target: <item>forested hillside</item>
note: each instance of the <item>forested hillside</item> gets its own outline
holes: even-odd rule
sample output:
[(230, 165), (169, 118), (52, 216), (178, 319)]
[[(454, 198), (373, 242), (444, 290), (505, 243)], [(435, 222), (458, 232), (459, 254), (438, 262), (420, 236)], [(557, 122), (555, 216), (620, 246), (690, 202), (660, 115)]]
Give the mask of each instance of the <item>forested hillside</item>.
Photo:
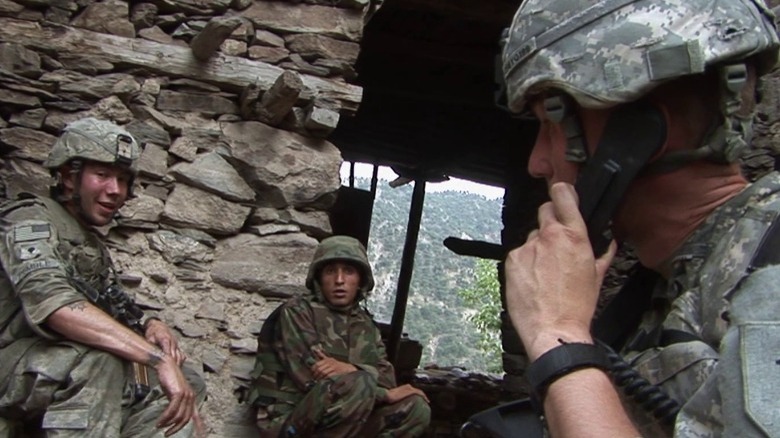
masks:
[[(404, 331), (424, 345), (422, 365), (434, 363), (440, 366), (458, 365), (474, 370), (485, 370), (484, 356), (477, 348), (478, 337), (472, 325), (467, 319), (470, 309), (465, 307), (458, 295), (458, 291), (472, 285), (476, 259), (457, 255), (449, 251), (441, 242), (448, 236), (499, 243), (501, 200), (466, 192), (446, 191), (426, 193), (422, 222), (416, 256)], [(380, 181), (375, 202), (368, 250), (377, 282), (377, 286), (369, 301), (369, 309), (379, 321), (390, 321), (393, 308), (413, 186), (411, 184), (394, 189), (388, 186), (387, 181)], [(369, 181), (357, 179), (356, 186), (363, 188), (369, 187)]]

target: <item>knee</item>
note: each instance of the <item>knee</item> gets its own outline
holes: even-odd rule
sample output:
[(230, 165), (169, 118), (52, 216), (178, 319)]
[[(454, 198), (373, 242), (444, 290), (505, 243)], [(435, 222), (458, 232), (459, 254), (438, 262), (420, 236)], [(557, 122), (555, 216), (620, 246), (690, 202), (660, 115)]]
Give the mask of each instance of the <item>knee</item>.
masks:
[(374, 378), (368, 373), (364, 371), (355, 371), (335, 378), (331, 387), (331, 391), (336, 394), (341, 398), (373, 399), (377, 384)]
[(411, 395), (409, 399), (411, 406), (409, 413), (409, 417), (417, 419), (418, 422), (423, 422), (427, 425), (430, 421), (431, 417), (431, 410), (430, 406), (421, 396), (417, 395)]

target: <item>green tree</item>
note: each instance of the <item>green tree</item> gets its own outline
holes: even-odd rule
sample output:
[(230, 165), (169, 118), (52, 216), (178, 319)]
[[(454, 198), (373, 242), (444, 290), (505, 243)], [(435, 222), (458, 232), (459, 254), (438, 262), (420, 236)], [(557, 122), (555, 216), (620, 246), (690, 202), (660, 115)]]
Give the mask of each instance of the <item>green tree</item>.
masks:
[(485, 355), (488, 371), (498, 373), (502, 372), (500, 332), (501, 324), (500, 319), (501, 305), (499, 280), (498, 282), (496, 262), (491, 260), (479, 259), (476, 264), (472, 285), (468, 288), (459, 290), (458, 293), (467, 307), (473, 311), (467, 318), (473, 324), (479, 333), (478, 347)]

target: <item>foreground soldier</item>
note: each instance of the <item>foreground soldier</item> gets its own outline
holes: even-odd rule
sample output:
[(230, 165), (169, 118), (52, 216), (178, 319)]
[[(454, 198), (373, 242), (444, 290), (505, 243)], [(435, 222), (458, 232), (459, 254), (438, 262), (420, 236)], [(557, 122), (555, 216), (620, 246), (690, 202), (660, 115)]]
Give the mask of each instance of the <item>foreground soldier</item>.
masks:
[[(780, 176), (773, 172), (750, 186), (739, 171), (738, 156), (750, 143), (756, 77), (769, 71), (777, 62), (778, 40), (772, 16), (762, 0), (527, 0), (519, 7), (506, 41), (503, 58), (509, 105), (516, 112), (530, 110), (541, 124), (528, 166), (531, 175), (547, 179), (552, 199), (538, 210), (539, 229), (530, 234), (525, 245), (509, 253), (506, 265), (508, 311), (532, 362), (529, 375), (553, 436), (638, 437), (637, 426), (644, 436), (731, 437), (780, 436), (777, 381), (780, 377), (780, 274), (777, 224), (780, 211)], [(624, 355), (637, 371), (681, 405), (681, 410), (656, 411), (657, 416), (671, 415), (668, 427), (655, 422), (651, 414), (619, 395), (605, 370), (604, 353), (594, 346), (591, 325), (600, 285), (615, 250), (614, 243), (604, 256), (595, 259), (578, 203), (609, 195), (594, 184), (577, 194), (571, 184), (592, 170), (597, 182), (610, 183), (609, 158), (623, 165), (645, 153), (637, 149), (645, 137), (612, 124), (630, 112), (658, 124), (659, 149), (649, 150), (647, 164), (613, 205), (612, 232), (618, 240), (632, 245), (641, 263), (661, 275), (636, 335), (623, 344)], [(647, 400), (650, 411), (660, 406), (662, 398)]]
[(205, 397), (205, 385), (194, 373), (185, 377), (181, 366), (185, 358), (171, 329), (158, 319), (144, 317), (135, 304), (116, 286), (117, 280), (108, 251), (92, 228), (108, 224), (128, 197), (137, 169), (140, 148), (130, 134), (111, 122), (88, 118), (71, 123), (56, 142), (44, 164), (58, 180), (50, 198), (27, 195), (1, 206), (0, 254), (3, 270), (0, 280), (0, 424), (0, 436), (8, 436), (10, 420), (41, 428), (46, 436), (69, 437), (149, 437), (167, 435), (190, 436), (200, 425), (196, 404)]
[(393, 366), (388, 362), (379, 331), (368, 313), (360, 305), (375, 284), (363, 244), (348, 236), (335, 236), (322, 240), (316, 251), (305, 283), (311, 294), (289, 300), (270, 316), (264, 325), (250, 399), (258, 409), (258, 424), (264, 437), (306, 437), (315, 436), (342, 437), (410, 437), (422, 435), (429, 422), (430, 412), (426, 395), (420, 390), (409, 385), (396, 386)]

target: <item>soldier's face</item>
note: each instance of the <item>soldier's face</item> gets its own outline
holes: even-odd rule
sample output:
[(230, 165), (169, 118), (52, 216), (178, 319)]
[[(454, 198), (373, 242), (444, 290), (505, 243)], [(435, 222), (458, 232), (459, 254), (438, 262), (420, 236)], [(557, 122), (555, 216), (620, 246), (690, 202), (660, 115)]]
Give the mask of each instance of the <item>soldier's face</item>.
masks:
[[(579, 164), (566, 160), (567, 139), (562, 124), (550, 120), (544, 108), (544, 101), (540, 98), (531, 103), (532, 110), (540, 125), (538, 134), (528, 162), (528, 172), (533, 177), (545, 179), (549, 186), (556, 182), (575, 183), (579, 170)], [(602, 133), (610, 112), (609, 110), (577, 109), (589, 154), (593, 153)]]
[(328, 302), (332, 305), (338, 307), (346, 307), (352, 305), (358, 293), (361, 281), (359, 269), (351, 264), (340, 262), (333, 262), (324, 266), (321, 270), (319, 279), (322, 292)]
[[(79, 190), (81, 209), (78, 216), (91, 225), (100, 226), (108, 224), (127, 199), (130, 177), (129, 172), (118, 167), (106, 164), (93, 162), (85, 162), (83, 168)], [(76, 190), (75, 180), (79, 175), (71, 174), (63, 181), (67, 193)], [(76, 205), (70, 207), (75, 209)]]

